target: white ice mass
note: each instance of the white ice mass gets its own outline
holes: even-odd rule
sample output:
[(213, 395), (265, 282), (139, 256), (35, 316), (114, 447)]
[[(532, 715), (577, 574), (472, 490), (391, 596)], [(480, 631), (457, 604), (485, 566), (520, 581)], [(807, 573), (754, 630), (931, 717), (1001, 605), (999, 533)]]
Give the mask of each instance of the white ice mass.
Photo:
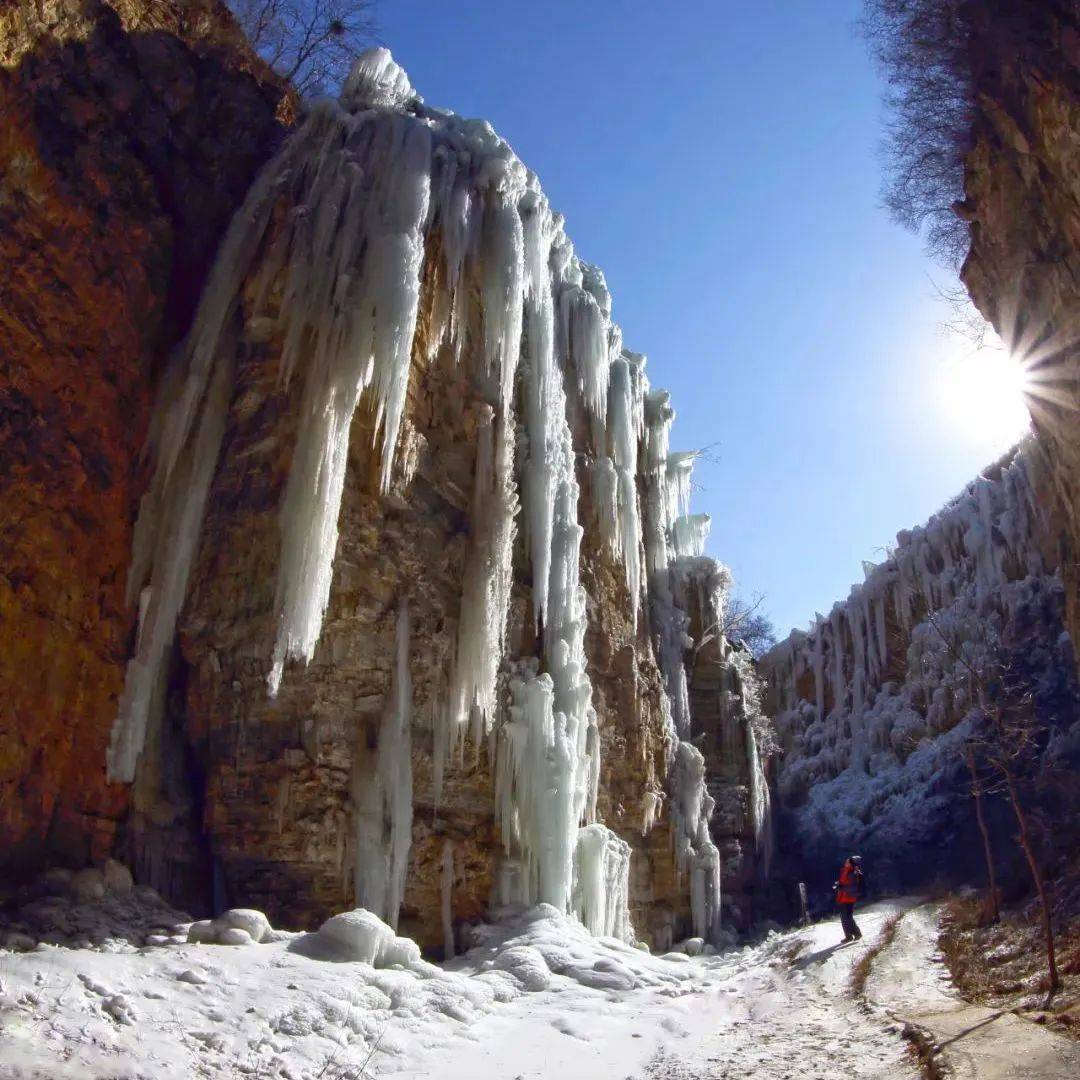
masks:
[[(595, 931), (630, 940), (627, 898), (628, 851), (595, 821), (600, 743), (584, 647), (587, 598), (580, 579), (580, 482), (591, 482), (601, 533), (623, 564), (634, 620), (646, 599), (671, 706), (670, 767), (679, 861), (693, 899), (695, 933), (708, 938), (719, 925), (719, 857), (707, 831), (712, 802), (705, 789), (700, 752), (692, 746), (684, 655), (687, 619), (673, 596), (672, 575), (681, 562), (701, 560), (709, 519), (688, 513), (691, 454), (669, 454), (667, 437), (674, 414), (665, 392), (650, 390), (643, 357), (624, 349), (602, 272), (579, 259), (535, 177), (488, 124), (425, 106), (386, 49), (375, 49), (358, 60), (339, 101), (319, 101), (259, 176), (228, 231), (195, 320), (158, 403), (151, 440), (155, 477), (140, 509), (128, 591), (141, 602), (137, 642), (108, 754), (109, 777), (130, 783), (165, 684), (170, 653), (225, 428), (241, 313), (248, 331), (281, 341), (279, 380), (299, 386), (299, 423), (280, 515), (276, 645), (266, 660), (268, 691), (274, 696), (292, 667), (313, 657), (330, 593), (352, 418), (362, 399), (371, 403), (384, 492), (394, 480), (411, 366), (422, 362), (416, 329), (424, 289), (431, 288), (427, 354), (448, 343), (480, 389), (493, 388), (479, 434), (470, 548), (447, 698), (434, 717), (436, 790), (447, 767), (487, 736), (496, 751), (496, 812), (507, 854), (502, 897), (576, 912)], [(401, 607), (397, 672), (379, 739), (376, 781), (357, 790), (357, 891), (360, 901), (393, 925), (402, 896), (412, 810), (409, 768), (408, 615)], [(534, 616), (541, 633), (537, 657), (508, 657), (505, 643), (514, 543), (520, 531), (531, 565)], [(593, 454), (579, 477), (570, 419), (588, 417)], [(477, 296), (482, 306), (482, 347), (466, 349), (466, 327)]]

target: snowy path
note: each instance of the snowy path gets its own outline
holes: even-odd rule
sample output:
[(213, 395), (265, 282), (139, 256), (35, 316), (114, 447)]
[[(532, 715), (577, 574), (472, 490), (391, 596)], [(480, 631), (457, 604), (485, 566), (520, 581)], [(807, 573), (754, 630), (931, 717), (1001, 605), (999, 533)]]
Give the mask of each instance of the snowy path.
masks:
[(893, 941), (878, 957), (866, 986), (867, 999), (883, 1003), (890, 1011), (919, 1026), (934, 1046), (935, 1060), (958, 1080), (1029, 1080), (1063, 1080), (1080, 1076), (1080, 1047), (1064, 1037), (1008, 1012), (964, 1002), (952, 987), (937, 950), (939, 908), (927, 904), (908, 913), (901, 922)]
[(850, 985), (854, 967), (877, 940), (890, 916), (911, 906), (912, 901), (889, 901), (869, 907), (857, 917), (864, 936), (862, 943), (839, 947), (841, 930), (835, 919), (786, 935), (756, 950), (748, 965), (731, 977), (730, 989), (732, 1004), (729, 1014), (716, 1016), (712, 1030), (703, 1040), (670, 1042), (659, 1050), (642, 1075), (652, 1080), (733, 1080), (754, 1077), (771, 1080), (842, 1080), (846, 1078), (873, 1077), (882, 1080), (919, 1076), (901, 1033), (901, 1026), (878, 1009), (867, 1007), (852, 995)]
[(861, 944), (838, 948), (841, 933), (837, 919), (774, 937), (758, 947), (713, 959), (692, 961), (703, 970), (700, 990), (675, 998), (641, 992), (629, 995), (597, 994), (595, 998), (548, 993), (517, 1002), (475, 1024), (469, 1041), (454, 1048), (452, 1058), (440, 1052), (400, 1075), (418, 1078), (437, 1075), (443, 1080), (495, 1077), (517, 1080), (595, 1080), (599, 1078), (655, 1080), (705, 1080), (756, 1077), (771, 1080), (836, 1080), (865, 1077), (887, 1080), (919, 1077), (898, 1024), (879, 1010), (865, 1008), (849, 992), (852, 969), (876, 939), (890, 916), (911, 906), (912, 901), (890, 901), (867, 908), (858, 918), (865, 937)]

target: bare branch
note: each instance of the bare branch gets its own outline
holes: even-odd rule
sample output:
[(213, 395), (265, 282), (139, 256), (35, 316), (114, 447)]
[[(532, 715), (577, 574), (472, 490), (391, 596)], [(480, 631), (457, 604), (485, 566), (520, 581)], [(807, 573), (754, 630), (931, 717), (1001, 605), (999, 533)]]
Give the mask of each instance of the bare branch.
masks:
[(357, 56), (374, 41), (376, 26), (373, 18), (371, 0), (229, 0), (230, 6), (255, 49), (275, 71), (291, 81), (302, 95), (307, 96), (337, 91)]

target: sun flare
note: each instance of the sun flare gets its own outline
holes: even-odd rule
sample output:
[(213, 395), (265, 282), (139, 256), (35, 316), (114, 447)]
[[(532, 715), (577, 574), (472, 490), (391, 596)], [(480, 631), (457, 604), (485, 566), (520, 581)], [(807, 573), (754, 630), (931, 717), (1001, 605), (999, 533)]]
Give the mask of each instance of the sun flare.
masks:
[(958, 351), (943, 362), (939, 386), (941, 402), (947, 414), (971, 439), (994, 444), (1003, 451), (1029, 429), (1030, 419), (1026, 398), (1030, 385), (1030, 379), (1026, 366), (1010, 354), (996, 338), (980, 348), (970, 347)]

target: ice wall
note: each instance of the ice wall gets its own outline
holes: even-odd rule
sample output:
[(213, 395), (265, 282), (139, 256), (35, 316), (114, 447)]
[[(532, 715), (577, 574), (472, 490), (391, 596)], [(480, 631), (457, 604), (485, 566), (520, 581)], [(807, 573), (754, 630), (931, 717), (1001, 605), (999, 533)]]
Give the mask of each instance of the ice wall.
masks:
[(794, 632), (761, 660), (782, 749), (775, 788), (805, 841), (828, 836), (844, 844), (900, 848), (942, 826), (947, 775), (959, 761), (973, 702), (972, 674), (998, 645), (1022, 646), (1048, 673), (1071, 664), (1071, 644), (1060, 623), (1061, 583), (1039, 543), (1044, 528), (1030, 473), (1034, 447), (1027, 441), (970, 485), (923, 526), (901, 532), (889, 558), (877, 565), (865, 564), (865, 581), (806, 632)]
[[(576, 910), (588, 925), (630, 936), (626, 907), (628, 855), (596, 822), (600, 743), (584, 647), (588, 602), (581, 580), (580, 484), (590, 483), (601, 536), (622, 563), (634, 622), (646, 603), (670, 701), (670, 771), (678, 857), (693, 899), (695, 930), (709, 937), (718, 923), (720, 870), (707, 830), (711, 804), (691, 730), (684, 662), (686, 617), (673, 593), (672, 565), (701, 556), (709, 520), (689, 513), (690, 455), (668, 453), (671, 403), (648, 385), (644, 358), (624, 348), (602, 272), (580, 261), (536, 179), (489, 124), (425, 106), (387, 51), (374, 49), (359, 60), (339, 100), (318, 102), (259, 177), (227, 233), (190, 334), (179, 351), (158, 404), (151, 439), (155, 476), (141, 507), (128, 586), (140, 603), (138, 639), (107, 760), (111, 779), (130, 781), (162, 698), (176, 622), (184, 600), (232, 396), (240, 311), (247, 335), (280, 343), (279, 380), (299, 398), (299, 418), (280, 512), (274, 648), (266, 660), (267, 691), (272, 697), (313, 658), (330, 594), (353, 416), (362, 402), (373, 417), (382, 491), (402, 473), (401, 435), (411, 371), (448, 347), (485, 401), (478, 436), (468, 555), (448, 688), (435, 716), (434, 782), (488, 740), (496, 776), (496, 815), (505, 848), (503, 899)], [(397, 665), (377, 746), (374, 783), (365, 778), (356, 793), (356, 888), (387, 921), (395, 920), (409, 849), (409, 614), (403, 600), (399, 617)], [(533, 657), (507, 656), (506, 631), (517, 547), (527, 555), (538, 647)], [(571, 426), (585, 417), (591, 450), (579, 462)]]

